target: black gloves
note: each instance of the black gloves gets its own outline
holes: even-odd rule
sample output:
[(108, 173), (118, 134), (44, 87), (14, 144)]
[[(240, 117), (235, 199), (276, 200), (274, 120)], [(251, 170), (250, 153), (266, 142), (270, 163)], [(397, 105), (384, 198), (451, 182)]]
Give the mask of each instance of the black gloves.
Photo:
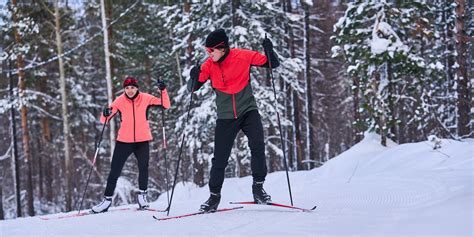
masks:
[(273, 50), (273, 45), (271, 41), (269, 40), (271, 39), (266, 38), (262, 41), (262, 45), (264, 49), (265, 53), (270, 52)]
[(103, 116), (105, 117), (109, 117), (112, 113), (112, 109), (107, 107), (103, 109)]
[(162, 91), (166, 89), (166, 85), (164, 81), (160, 79), (158, 81), (158, 88)]
[(198, 81), (201, 70), (200, 69), (200, 65), (196, 65), (198, 66), (195, 66), (191, 69), (190, 74), (191, 80), (196, 81)]
[(273, 45), (269, 38), (264, 38), (263, 42), (262, 40), (262, 45), (264, 49), (264, 52), (267, 57), (267, 62), (262, 66), (264, 67), (271, 68), (275, 68), (279, 66), (280, 64), (278, 58), (274, 52), (273, 49)]
[[(187, 87), (188, 91), (193, 92), (199, 89), (204, 83), (198, 82), (199, 78), (201, 70), (200, 71), (201, 66), (199, 65), (197, 65), (192, 68), (190, 72), (190, 79), (187, 84)], [(194, 85), (194, 88), (191, 87)]]

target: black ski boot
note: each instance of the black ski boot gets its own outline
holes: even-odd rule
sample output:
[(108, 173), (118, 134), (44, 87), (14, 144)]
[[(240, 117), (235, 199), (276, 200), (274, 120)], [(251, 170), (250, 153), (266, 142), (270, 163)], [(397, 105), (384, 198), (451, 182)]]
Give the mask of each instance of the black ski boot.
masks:
[(211, 194), (209, 198), (206, 202), (202, 204), (199, 211), (206, 212), (214, 212), (217, 210), (218, 204), (219, 206), (221, 196), (220, 193), (212, 193), (211, 191)]
[(267, 194), (263, 188), (263, 180), (262, 182), (258, 182), (254, 181), (252, 187), (253, 196), (254, 200), (257, 204), (265, 204), (269, 202), (271, 202), (271, 196)]

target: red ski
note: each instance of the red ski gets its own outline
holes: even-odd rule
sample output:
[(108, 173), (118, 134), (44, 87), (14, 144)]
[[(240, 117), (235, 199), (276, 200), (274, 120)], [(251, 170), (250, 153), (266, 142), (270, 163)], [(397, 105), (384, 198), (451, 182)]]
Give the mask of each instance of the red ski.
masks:
[(254, 201), (247, 201), (243, 202), (230, 202), (230, 204), (250, 204), (263, 205), (267, 205), (279, 207), (293, 209), (299, 210), (305, 212), (311, 212), (317, 208), (317, 206), (312, 207), (314, 208), (309, 209), (292, 206), (288, 205), (275, 203), (271, 202), (269, 202), (265, 204), (259, 204)]
[(244, 207), (240, 206), (238, 207), (228, 208), (218, 209), (214, 212), (206, 212), (202, 211), (193, 213), (186, 214), (177, 216), (165, 217), (160, 218), (154, 215), (153, 218), (159, 221), (165, 220), (176, 219), (187, 217), (204, 214), (213, 214), (211, 213), (221, 212), (230, 211), (243, 208)]
[(125, 208), (120, 208), (110, 209), (106, 212), (100, 213), (94, 213), (90, 211), (85, 211), (78, 213), (68, 213), (64, 215), (55, 216), (51, 216), (51, 218), (49, 215), (43, 216), (38, 216), (40, 219), (45, 220), (63, 219), (67, 218), (71, 218), (89, 215), (100, 214), (112, 212), (123, 211), (145, 211), (160, 212), (164, 212), (161, 210), (150, 208), (143, 209), (130, 207), (123, 207)]

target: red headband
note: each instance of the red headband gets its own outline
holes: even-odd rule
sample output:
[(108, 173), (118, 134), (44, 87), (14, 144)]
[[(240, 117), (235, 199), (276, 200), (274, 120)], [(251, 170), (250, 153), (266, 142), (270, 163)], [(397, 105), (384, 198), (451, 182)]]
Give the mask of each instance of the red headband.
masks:
[(138, 88), (138, 82), (135, 78), (131, 77), (127, 77), (124, 81), (123, 83), (123, 87), (132, 86), (133, 86)]

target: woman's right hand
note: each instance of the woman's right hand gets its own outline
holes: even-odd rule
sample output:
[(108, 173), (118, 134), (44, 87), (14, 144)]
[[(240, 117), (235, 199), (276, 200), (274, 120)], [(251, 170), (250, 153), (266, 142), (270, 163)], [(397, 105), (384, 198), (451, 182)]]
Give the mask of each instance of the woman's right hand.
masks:
[[(200, 69), (200, 65), (197, 65), (192, 68), (190, 72), (190, 79), (187, 84), (188, 90), (188, 91), (193, 92), (196, 90), (196, 86), (198, 85), (199, 76), (201, 71)], [(195, 88), (192, 88), (193, 84)]]
[(103, 109), (103, 116), (105, 117), (109, 117), (112, 113), (112, 109), (107, 107)]

